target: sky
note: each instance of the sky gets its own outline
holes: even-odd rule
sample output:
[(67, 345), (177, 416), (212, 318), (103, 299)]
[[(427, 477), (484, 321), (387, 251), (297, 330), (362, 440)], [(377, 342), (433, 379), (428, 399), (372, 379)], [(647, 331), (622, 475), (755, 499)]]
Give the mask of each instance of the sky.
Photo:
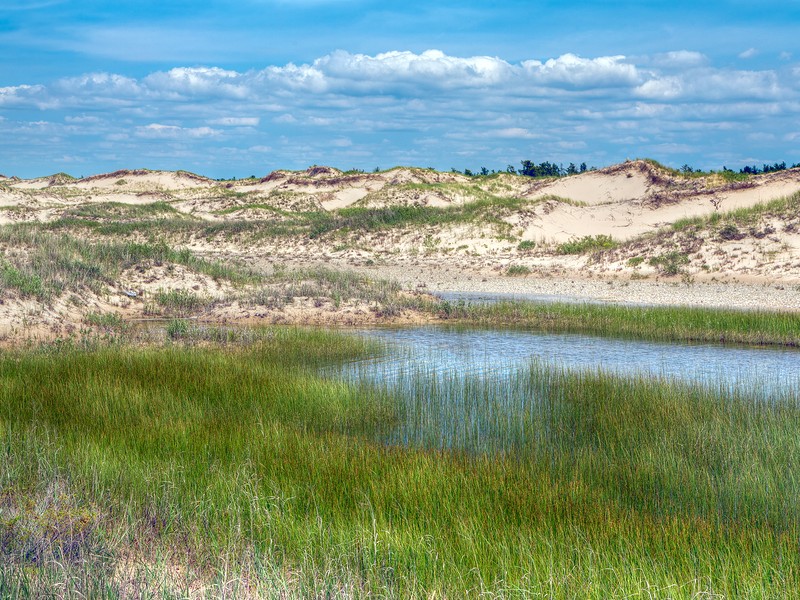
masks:
[(800, 0), (787, 0), (770, 9), (760, 2), (626, 0), (610, 2), (503, 1), (243, 0), (116, 0), (0, 0), (0, 173), (30, 178), (63, 171), (79, 177), (126, 168), (183, 169), (218, 178), (261, 176), (277, 168), (302, 169), (315, 164), (370, 170), (405, 165), (443, 169), (504, 169), (525, 160), (604, 166), (635, 158), (653, 158), (671, 166), (709, 169), (800, 160)]

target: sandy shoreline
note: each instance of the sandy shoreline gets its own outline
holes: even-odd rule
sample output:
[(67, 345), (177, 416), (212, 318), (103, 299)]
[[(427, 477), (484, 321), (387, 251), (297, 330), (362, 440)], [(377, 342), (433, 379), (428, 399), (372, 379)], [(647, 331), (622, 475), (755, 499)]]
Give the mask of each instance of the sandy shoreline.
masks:
[(800, 311), (800, 285), (769, 282), (700, 282), (684, 283), (680, 279), (655, 281), (649, 280), (593, 279), (558, 277), (510, 277), (450, 268), (446, 271), (433, 267), (403, 265), (399, 266), (357, 267), (353, 270), (375, 277), (396, 281), (407, 289), (440, 293), (452, 293), (466, 295), (497, 295), (511, 299), (538, 301), (554, 301), (616, 303), (654, 305), (678, 305), (747, 310)]

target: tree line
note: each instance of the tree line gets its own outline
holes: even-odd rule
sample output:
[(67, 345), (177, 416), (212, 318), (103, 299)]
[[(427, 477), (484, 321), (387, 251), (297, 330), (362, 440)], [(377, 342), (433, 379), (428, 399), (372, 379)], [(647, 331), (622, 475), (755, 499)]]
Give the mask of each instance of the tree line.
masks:
[(579, 166), (571, 162), (566, 168), (561, 164), (547, 161), (537, 164), (533, 161), (529, 160), (522, 160), (519, 168), (509, 164), (504, 171), (490, 170), (486, 167), (482, 167), (477, 171), (466, 168), (463, 172), (455, 168), (450, 169), (454, 173), (461, 173), (470, 177), (491, 175), (500, 172), (505, 172), (511, 174), (517, 174), (530, 177), (561, 177), (596, 170), (596, 167), (588, 167), (586, 162), (582, 162)]
[[(545, 161), (538, 164), (530, 160), (521, 160), (519, 168), (509, 164), (504, 171), (495, 170), (482, 167), (476, 171), (467, 168), (462, 171), (452, 167), (451, 172), (461, 174), (471, 177), (492, 175), (501, 172), (521, 175), (534, 178), (557, 177), (563, 177), (596, 170), (594, 166), (588, 167), (586, 161), (577, 165), (571, 161), (565, 168), (563, 163), (558, 164), (550, 161)], [(742, 167), (738, 172), (723, 166), (721, 173), (738, 173), (744, 175), (752, 175), (776, 172), (800, 167), (800, 163), (790, 164), (783, 162), (771, 164), (764, 163), (760, 168), (756, 165)], [(713, 174), (713, 170), (707, 172), (684, 164), (679, 170), (663, 167), (674, 172), (679, 171), (686, 175)]]

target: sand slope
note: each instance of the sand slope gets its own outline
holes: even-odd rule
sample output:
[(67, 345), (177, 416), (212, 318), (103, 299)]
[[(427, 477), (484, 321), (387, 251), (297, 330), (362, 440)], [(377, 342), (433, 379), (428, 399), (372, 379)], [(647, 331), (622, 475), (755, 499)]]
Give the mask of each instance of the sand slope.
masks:
[[(556, 282), (547, 290), (577, 289), (568, 282), (598, 280), (627, 283), (633, 296), (657, 302), (649, 292), (636, 295), (633, 290), (644, 283), (781, 286), (763, 302), (779, 307), (795, 306), (785, 298), (800, 282), (800, 199), (784, 205), (783, 212), (762, 211), (740, 223), (728, 214), (800, 193), (800, 168), (727, 182), (722, 176), (685, 177), (646, 161), (631, 161), (610, 167), (558, 179), (535, 179), (504, 173), (479, 178), (405, 166), (378, 173), (345, 172), (320, 165), (299, 172), (278, 170), (260, 179), (218, 181), (183, 171), (125, 170), (78, 179), (62, 174), (27, 180), (0, 176), (0, 227), (28, 227), (22, 239), (35, 239), (37, 228), (48, 235), (78, 237), (92, 243), (122, 242), (161, 243), (224, 263), (239, 261), (266, 272), (278, 266), (320, 264), (400, 279), (412, 289), (501, 289), (510, 293), (542, 288), (533, 282)], [(80, 315), (90, 310), (126, 312), (128, 305), (144, 307), (147, 299), (129, 300), (119, 291), (127, 286), (151, 295), (158, 289), (183, 290), (187, 285), (205, 298), (217, 298), (219, 282), (178, 267), (146, 265), (128, 272), (105, 291), (66, 292), (50, 306), (35, 308), (29, 298), (21, 299), (12, 284), (1, 288), (0, 333), (23, 330), (26, 322), (54, 332), (64, 318), (80, 325)], [(611, 236), (615, 248), (566, 255), (561, 245), (590, 236)], [(32, 250), (1, 243), (4, 264), (24, 265)], [(252, 310), (222, 303), (214, 312), (215, 318), (253, 319)], [(691, 295), (675, 295), (675, 302), (717, 303), (726, 296), (715, 287), (713, 297), (704, 299), (698, 286)], [(302, 320), (311, 313), (304, 309), (278, 318)], [(421, 207), (421, 211), (392, 211), (397, 207)], [(619, 300), (625, 289), (607, 299)], [(70, 258), (79, 267), (82, 257)]]

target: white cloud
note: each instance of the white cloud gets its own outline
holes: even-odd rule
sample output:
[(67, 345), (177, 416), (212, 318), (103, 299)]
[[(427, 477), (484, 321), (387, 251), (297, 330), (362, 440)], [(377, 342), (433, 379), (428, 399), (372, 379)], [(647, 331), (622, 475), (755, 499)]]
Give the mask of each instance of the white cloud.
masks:
[(137, 137), (152, 139), (177, 139), (214, 137), (219, 135), (221, 131), (207, 127), (189, 128), (185, 128), (177, 126), (153, 123), (148, 125), (137, 127), (135, 131)]
[(79, 116), (73, 116), (69, 115), (64, 118), (65, 122), (73, 124), (96, 124), (101, 122), (101, 119), (95, 116), (87, 116), (83, 115)]
[(578, 88), (631, 86), (639, 83), (641, 77), (635, 65), (626, 62), (626, 57), (621, 55), (586, 59), (573, 54), (566, 54), (554, 59), (550, 59), (543, 63), (533, 60), (523, 62), (524, 69), (536, 79), (549, 84), (562, 84)]
[(652, 60), (651, 64), (658, 67), (667, 68), (675, 68), (682, 69), (706, 65), (708, 62), (708, 57), (700, 52), (684, 50), (679, 50), (655, 55)]
[(738, 54), (738, 57), (742, 59), (749, 59), (755, 57), (760, 52), (755, 48), (752, 47)]
[(788, 94), (788, 90), (782, 85), (777, 73), (773, 71), (753, 71), (706, 69), (693, 69), (679, 75), (660, 76), (656, 75), (635, 89), (636, 95), (645, 98), (666, 101), (678, 99), (701, 99), (733, 102), (745, 98), (778, 99)]
[(417, 54), (406, 51), (394, 51), (371, 56), (338, 51), (316, 60), (312, 67), (330, 80), (362, 84), (359, 88), (380, 89), (382, 85), (403, 83), (446, 88), (459, 87), (482, 87), (499, 84), (507, 81), (512, 76), (513, 68), (509, 63), (498, 58), (483, 56), (463, 58), (449, 56), (438, 50), (430, 50)]
[(193, 68), (175, 68), (165, 72), (157, 72), (146, 77), (142, 82), (151, 90), (171, 95), (176, 95), (188, 97), (199, 96), (217, 96), (241, 99), (248, 97), (250, 89), (244, 77), (237, 72), (214, 67), (197, 67)]
[(67, 94), (74, 94), (85, 98), (95, 96), (122, 98), (135, 98), (147, 93), (147, 89), (141, 86), (137, 80), (121, 75), (100, 72), (87, 74), (77, 77), (60, 79), (54, 86), (54, 92), (60, 95)]
[(260, 123), (260, 118), (256, 117), (225, 117), (221, 118), (213, 119), (209, 121), (210, 125), (226, 126), (243, 127), (257, 127)]
[(532, 133), (527, 129), (519, 127), (511, 127), (509, 128), (505, 128), (488, 132), (489, 135), (495, 137), (509, 139), (533, 139), (540, 136)]
[(670, 76), (668, 77), (656, 78), (647, 81), (635, 89), (636, 94), (645, 98), (659, 100), (670, 100), (679, 97), (683, 92), (684, 88), (683, 83), (680, 77)]
[[(786, 144), (784, 131), (794, 131), (800, 111), (800, 68), (790, 63), (770, 69), (745, 70), (715, 65), (701, 53), (685, 50), (643, 57), (610, 56), (582, 57), (575, 54), (514, 63), (492, 56), (457, 57), (433, 49), (422, 53), (394, 51), (371, 56), (338, 51), (302, 65), (292, 63), (244, 72), (212, 66), (176, 67), (136, 78), (116, 73), (90, 73), (41, 85), (34, 84), (0, 87), (0, 107), (15, 109), (3, 110), (4, 156), (16, 156), (16, 148), (52, 148), (53, 156), (74, 153), (74, 146), (87, 145), (87, 152), (111, 156), (100, 145), (121, 156), (146, 157), (196, 157), (204, 165), (216, 158), (229, 164), (234, 155), (248, 162), (250, 154), (287, 166), (286, 161), (331, 162), (338, 156), (350, 168), (350, 157), (375, 155), (375, 164), (387, 165), (388, 157), (438, 166), (448, 156), (473, 156), (477, 152), (502, 165), (535, 147), (538, 158), (571, 160), (599, 145), (613, 147), (623, 138), (668, 144), (685, 144), (700, 149), (716, 134), (715, 148), (745, 141), (749, 133), (777, 134), (775, 145)], [(657, 146), (643, 144), (640, 155)], [(51, 123), (46, 126), (32, 124), (39, 119)], [(418, 139), (432, 140), (422, 146), (414, 143)], [(167, 140), (161, 145), (147, 140)]]

